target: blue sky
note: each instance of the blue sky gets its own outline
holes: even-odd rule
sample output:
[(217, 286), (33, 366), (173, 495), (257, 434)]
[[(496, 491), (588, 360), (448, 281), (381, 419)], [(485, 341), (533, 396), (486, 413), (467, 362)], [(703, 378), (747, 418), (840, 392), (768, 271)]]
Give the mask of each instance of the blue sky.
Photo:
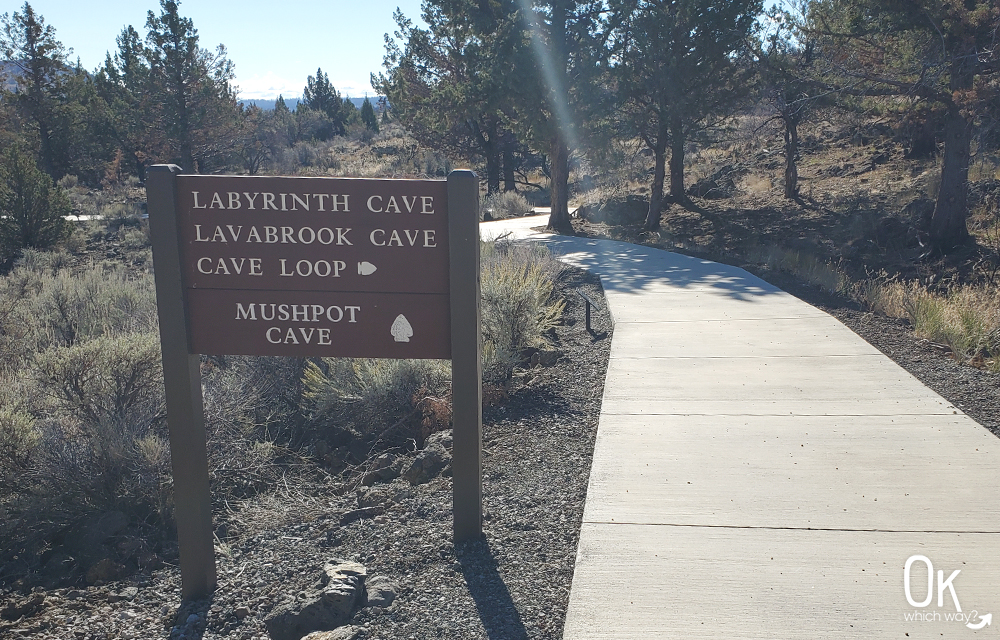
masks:
[[(419, 21), (420, 0), (311, 1), (239, 0), (189, 0), (180, 2), (180, 14), (192, 19), (199, 34), (201, 47), (214, 49), (218, 44), (224, 44), (234, 65), (241, 97), (245, 99), (299, 96), (308, 76), (321, 67), (341, 94), (356, 97), (375, 94), (369, 83), (370, 73), (382, 71), (383, 35), (395, 31), (392, 15), (397, 5), (410, 20)], [(55, 28), (57, 37), (65, 46), (73, 49), (72, 61), (79, 57), (84, 69), (93, 70), (103, 62), (106, 52), (116, 49), (115, 39), (123, 27), (130, 24), (144, 37), (147, 10), (160, 11), (158, 0), (102, 0), (95, 2), (80, 0), (30, 0), (33, 9)], [(20, 12), (24, 0), (0, 0), (0, 13)]]

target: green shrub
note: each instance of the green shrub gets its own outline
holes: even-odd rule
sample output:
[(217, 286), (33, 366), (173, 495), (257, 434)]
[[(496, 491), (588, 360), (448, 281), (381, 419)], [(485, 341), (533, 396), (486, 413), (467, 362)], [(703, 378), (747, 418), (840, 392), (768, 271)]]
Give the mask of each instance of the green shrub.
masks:
[(55, 186), (50, 177), (39, 169), (32, 158), (17, 145), (11, 145), (0, 157), (0, 260), (10, 262), (24, 248), (44, 249), (54, 245), (66, 237), (70, 229), (65, 219), (72, 209), (62, 188)]

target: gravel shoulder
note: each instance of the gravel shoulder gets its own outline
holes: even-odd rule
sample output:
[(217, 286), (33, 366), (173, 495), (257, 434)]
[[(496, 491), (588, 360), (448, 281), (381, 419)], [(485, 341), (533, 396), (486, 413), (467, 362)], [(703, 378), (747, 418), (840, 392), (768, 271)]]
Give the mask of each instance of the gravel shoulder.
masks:
[(342, 638), (426, 639), (438, 638), (506, 640), (560, 638), (569, 595), (611, 340), (611, 324), (605, 308), (594, 313), (594, 335), (584, 329), (584, 307), (578, 289), (599, 302), (604, 297), (597, 276), (569, 267), (561, 275), (557, 286), (567, 304), (564, 322), (551, 339), (560, 354), (557, 363), (517, 371), (507, 400), (484, 409), (484, 540), (455, 547), (452, 543), (452, 491), (448, 468), (427, 483), (412, 485), (401, 478), (338, 495), (337, 487), (289, 483), (271, 495), (226, 513), (227, 531), (216, 546), (220, 585), (211, 600), (180, 603), (179, 571), (172, 565), (122, 581), (86, 587), (81, 585), (23, 594), (0, 594), (0, 637), (51, 639), (230, 638), (267, 640), (264, 619), (279, 607), (293, 605), (315, 589), (324, 563), (336, 557), (365, 565), (368, 583), (386, 585), (395, 597), (387, 606), (365, 606), (356, 612)]

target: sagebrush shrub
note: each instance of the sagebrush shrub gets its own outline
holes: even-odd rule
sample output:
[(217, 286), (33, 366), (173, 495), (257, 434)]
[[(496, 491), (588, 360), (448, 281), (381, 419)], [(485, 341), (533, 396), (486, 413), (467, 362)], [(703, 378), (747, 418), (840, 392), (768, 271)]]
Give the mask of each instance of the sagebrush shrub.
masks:
[(8, 405), (2, 405), (0, 409), (0, 482), (9, 475), (22, 472), (27, 467), (39, 439), (39, 434), (34, 424), (35, 420), (30, 413), (22, 409)]
[(555, 279), (562, 268), (546, 249), (531, 245), (520, 245), (502, 241), (484, 244), (482, 254), (482, 327), (484, 347), (484, 377), (492, 382), (509, 379), (522, 350), (528, 347), (538, 347), (546, 344), (545, 334), (560, 323), (565, 303), (553, 296)]
[(390, 426), (411, 411), (420, 398), (415, 396), (422, 390), (428, 394), (443, 393), (450, 375), (450, 365), (444, 360), (400, 360), (324, 358), (319, 363), (309, 362), (304, 372), (305, 397), (313, 415), (338, 420), (342, 426), (361, 434), (376, 433)]
[(68, 346), (53, 346), (37, 355), (35, 365), (39, 381), (45, 390), (68, 412), (78, 417), (87, 427), (124, 421), (148, 425), (162, 411), (162, 367), (158, 335), (154, 333), (145, 334), (105, 335)]
[(36, 292), (24, 310), (32, 316), (40, 348), (51, 344), (71, 345), (112, 332), (120, 333), (147, 332), (157, 327), (155, 293), (152, 276), (148, 274), (133, 275), (120, 268), (106, 268), (94, 265), (77, 274), (63, 268), (53, 274), (43, 273), (36, 276)]
[(529, 212), (532, 208), (528, 201), (520, 192), (514, 191), (506, 191), (492, 194), (483, 198), (480, 208), (481, 216), (485, 216), (488, 211), (493, 220), (498, 220), (518, 216), (522, 216)]

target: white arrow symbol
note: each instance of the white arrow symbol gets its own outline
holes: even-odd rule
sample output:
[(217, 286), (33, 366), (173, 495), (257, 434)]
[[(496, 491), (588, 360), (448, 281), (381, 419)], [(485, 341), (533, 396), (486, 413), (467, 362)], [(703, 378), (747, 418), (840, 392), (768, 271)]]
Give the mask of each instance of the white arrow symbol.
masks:
[(399, 314), (395, 319), (390, 329), (390, 332), (396, 342), (409, 342), (409, 338), (413, 336), (413, 329), (403, 314)]
[(373, 274), (377, 269), (377, 267), (369, 262), (366, 261), (358, 263), (358, 273), (363, 276), (367, 276)]
[(976, 630), (984, 628), (986, 625), (990, 625), (992, 618), (992, 614), (990, 613), (982, 616), (980, 622), (976, 624), (969, 623), (968, 622), (966, 626), (971, 629)]

